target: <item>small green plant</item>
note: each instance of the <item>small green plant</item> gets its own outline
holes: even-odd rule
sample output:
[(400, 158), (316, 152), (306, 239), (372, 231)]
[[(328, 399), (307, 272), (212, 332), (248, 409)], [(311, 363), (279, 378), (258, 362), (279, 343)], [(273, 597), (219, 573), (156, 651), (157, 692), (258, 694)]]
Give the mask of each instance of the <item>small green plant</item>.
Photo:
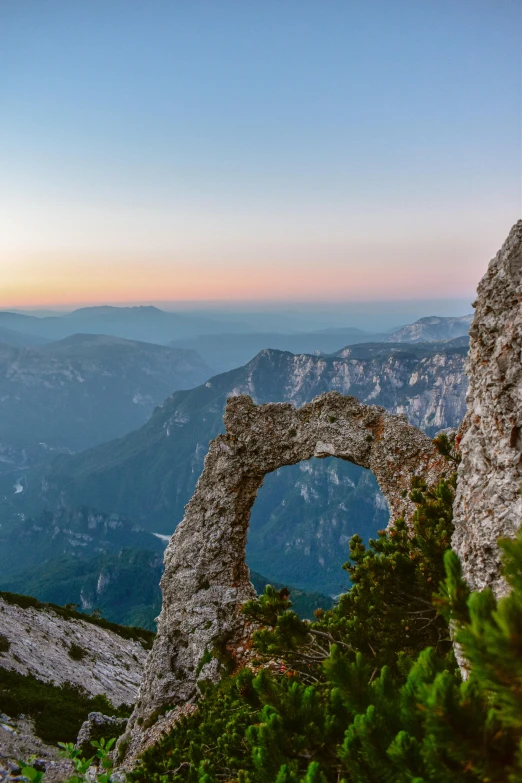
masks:
[(58, 742), (59, 747), (61, 747), (60, 755), (64, 758), (71, 760), (77, 774), (68, 779), (67, 783), (83, 783), (86, 779), (86, 774), (93, 762), (94, 756), (87, 759), (81, 756), (81, 751), (75, 747), (74, 743), (71, 742), (67, 743)]
[(197, 666), (196, 671), (196, 678), (200, 673), (205, 664), (209, 663), (212, 659), (212, 655), (210, 651), (206, 649), (201, 658)]
[(68, 650), (68, 654), (74, 661), (79, 661), (89, 656), (87, 651), (79, 645), (75, 643), (72, 643)]
[(112, 738), (106, 741), (103, 738), (98, 741), (94, 741), (91, 743), (96, 750), (96, 755), (98, 759), (98, 766), (102, 768), (105, 771), (102, 773), (98, 773), (97, 779), (98, 783), (110, 783), (111, 776), (113, 768), (113, 762), (110, 753), (111, 750), (116, 741), (116, 738)]
[(461, 462), (461, 456), (456, 447), (456, 433), (449, 435), (445, 433), (440, 433), (433, 441), (439, 453), (456, 466)]
[[(70, 778), (67, 783), (110, 783), (111, 776), (114, 765), (110, 753), (111, 750), (116, 741), (116, 738), (106, 740), (102, 738), (98, 741), (92, 741), (91, 744), (96, 750), (96, 755), (89, 758), (82, 757), (81, 752), (73, 743), (65, 743), (59, 742), (58, 745), (62, 748), (60, 755), (63, 757), (71, 760), (75, 768), (76, 774)], [(95, 778), (87, 774), (95, 759), (97, 759), (98, 771)]]
[(44, 775), (43, 771), (39, 770), (34, 766), (36, 758), (36, 755), (32, 755), (26, 762), (22, 761), (18, 761), (20, 768), (20, 775), (33, 783), (40, 783), (43, 779)]

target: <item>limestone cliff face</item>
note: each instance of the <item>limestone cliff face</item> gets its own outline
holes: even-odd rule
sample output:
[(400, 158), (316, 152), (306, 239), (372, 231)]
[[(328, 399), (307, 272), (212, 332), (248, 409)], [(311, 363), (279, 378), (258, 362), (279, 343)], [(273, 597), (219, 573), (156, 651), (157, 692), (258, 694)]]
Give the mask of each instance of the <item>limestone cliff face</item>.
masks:
[(166, 709), (185, 706), (196, 698), (198, 680), (218, 680), (223, 670), (220, 660), (224, 654), (238, 663), (246, 661), (250, 629), (241, 613), (241, 606), (255, 595), (245, 560), (245, 548), (251, 508), (265, 475), (283, 466), (318, 457), (335, 456), (372, 470), (395, 518), (403, 514), (408, 520), (415, 507), (407, 495), (413, 476), (422, 475), (430, 485), (435, 483), (447, 465), (427, 436), (408, 423), (405, 416), (389, 414), (381, 407), (363, 405), (355, 398), (329, 392), (298, 409), (287, 403), (258, 406), (246, 395), (228, 399), (224, 420), (227, 432), (211, 442), (204, 469), (183, 520), (172, 537), (165, 554), (165, 572), (162, 580), (163, 602), (156, 639), (148, 661), (137, 702), (125, 739), (129, 761), (154, 739), (164, 723)]
[(520, 526), (522, 510), (521, 484), (522, 472), (522, 220), (513, 227), (502, 248), (490, 263), (487, 273), (479, 284), (474, 317), (470, 332), (471, 343), (466, 369), (469, 379), (466, 414), (461, 431), (460, 445), (462, 460), (459, 470), (457, 497), (455, 503), (455, 530), (452, 544), (462, 561), (465, 578), (474, 589), (492, 586), (497, 594), (503, 594), (504, 586), (499, 574), (500, 564), (497, 542), (500, 537), (513, 536)]

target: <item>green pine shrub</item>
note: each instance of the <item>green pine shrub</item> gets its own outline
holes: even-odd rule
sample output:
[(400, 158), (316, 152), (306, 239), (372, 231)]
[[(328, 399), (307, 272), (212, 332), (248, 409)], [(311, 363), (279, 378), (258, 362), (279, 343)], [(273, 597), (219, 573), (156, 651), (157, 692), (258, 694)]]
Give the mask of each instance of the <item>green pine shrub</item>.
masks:
[[(444, 554), (450, 544), (455, 476), (451, 475), (431, 491), (422, 481), (416, 481), (410, 496), (417, 505), (412, 532), (401, 519), (365, 547), (357, 535), (350, 542), (350, 561), (346, 564), (353, 586), (332, 610), (316, 612), (316, 622), (302, 621), (292, 610), (288, 591), (267, 586), (264, 594), (245, 605), (244, 612), (263, 626), (253, 637), (258, 658), (253, 669), (245, 668), (223, 679), (217, 687), (206, 686), (197, 712), (183, 719), (175, 730), (144, 755), (142, 766), (131, 775), (135, 781), (158, 781), (166, 774), (174, 781), (200, 781), (237, 780), (243, 783), (312, 780), (338, 781), (340, 774), (351, 780), (343, 768), (345, 735), (355, 719), (369, 707), (375, 692), (391, 698), (387, 709), (393, 717), (387, 736), (399, 720), (394, 711), (415, 659), (429, 645), (433, 671), (447, 671), (458, 680), (446, 618), (433, 606), (432, 595), (444, 576)], [(278, 661), (266, 669), (267, 661)]]
[(34, 722), (36, 733), (43, 741), (54, 744), (59, 741), (74, 742), (82, 723), (85, 721), (89, 712), (98, 711), (105, 714), (126, 717), (130, 714), (130, 706), (124, 705), (116, 709), (104, 695), (92, 696), (80, 687), (67, 682), (60, 686), (43, 682), (30, 675), (23, 675), (17, 672), (0, 667), (0, 711), (15, 718), (20, 714), (29, 715)]
[[(354, 585), (333, 610), (318, 612), (315, 623), (302, 622), (292, 610), (287, 591), (268, 587), (260, 598), (245, 605), (245, 613), (263, 625), (254, 638), (258, 658), (252, 665), (224, 678), (217, 686), (206, 685), (197, 712), (181, 720), (175, 729), (143, 755), (142, 765), (129, 776), (135, 781), (274, 783), (516, 783), (522, 780), (522, 539), (502, 542), (504, 574), (512, 593), (497, 602), (490, 590), (471, 594), (462, 579), (459, 560), (449, 548), (452, 525), (451, 510), (455, 484), (454, 475), (431, 490), (418, 481), (410, 493), (417, 506), (412, 537), (401, 519), (365, 548), (357, 535), (350, 543), (349, 571)], [(469, 678), (463, 681), (454, 659), (449, 625), (469, 665)]]

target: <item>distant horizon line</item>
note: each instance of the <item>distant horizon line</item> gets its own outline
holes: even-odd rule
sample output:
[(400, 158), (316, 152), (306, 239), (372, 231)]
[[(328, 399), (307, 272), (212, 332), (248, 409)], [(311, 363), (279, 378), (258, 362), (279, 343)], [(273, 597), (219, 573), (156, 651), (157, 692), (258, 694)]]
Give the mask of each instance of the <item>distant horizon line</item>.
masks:
[(469, 303), (469, 308), (476, 295), (469, 296), (443, 297), (424, 297), (356, 299), (209, 299), (177, 300), (173, 299), (165, 300), (131, 300), (89, 301), (85, 302), (71, 301), (66, 303), (10, 304), (0, 303), (0, 311), (5, 312), (51, 311), (64, 312), (70, 312), (77, 309), (107, 307), (123, 308), (128, 307), (155, 307), (159, 309), (176, 306), (185, 310), (190, 308), (203, 309), (222, 307), (235, 310), (243, 306), (267, 308), (273, 309), (290, 306), (294, 308), (299, 307), (306, 307), (359, 306), (381, 304), (394, 305), (418, 303)]

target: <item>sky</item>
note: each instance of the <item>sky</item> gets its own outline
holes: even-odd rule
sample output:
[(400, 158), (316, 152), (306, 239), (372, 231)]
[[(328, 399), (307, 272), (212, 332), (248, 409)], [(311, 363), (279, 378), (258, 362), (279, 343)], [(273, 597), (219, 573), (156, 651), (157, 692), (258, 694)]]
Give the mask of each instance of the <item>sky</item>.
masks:
[(122, 0), (0, 0), (0, 308), (159, 301), (260, 301), (287, 302), (434, 299), (472, 299), (478, 281), (521, 212), (521, 6), (510, 0)]

